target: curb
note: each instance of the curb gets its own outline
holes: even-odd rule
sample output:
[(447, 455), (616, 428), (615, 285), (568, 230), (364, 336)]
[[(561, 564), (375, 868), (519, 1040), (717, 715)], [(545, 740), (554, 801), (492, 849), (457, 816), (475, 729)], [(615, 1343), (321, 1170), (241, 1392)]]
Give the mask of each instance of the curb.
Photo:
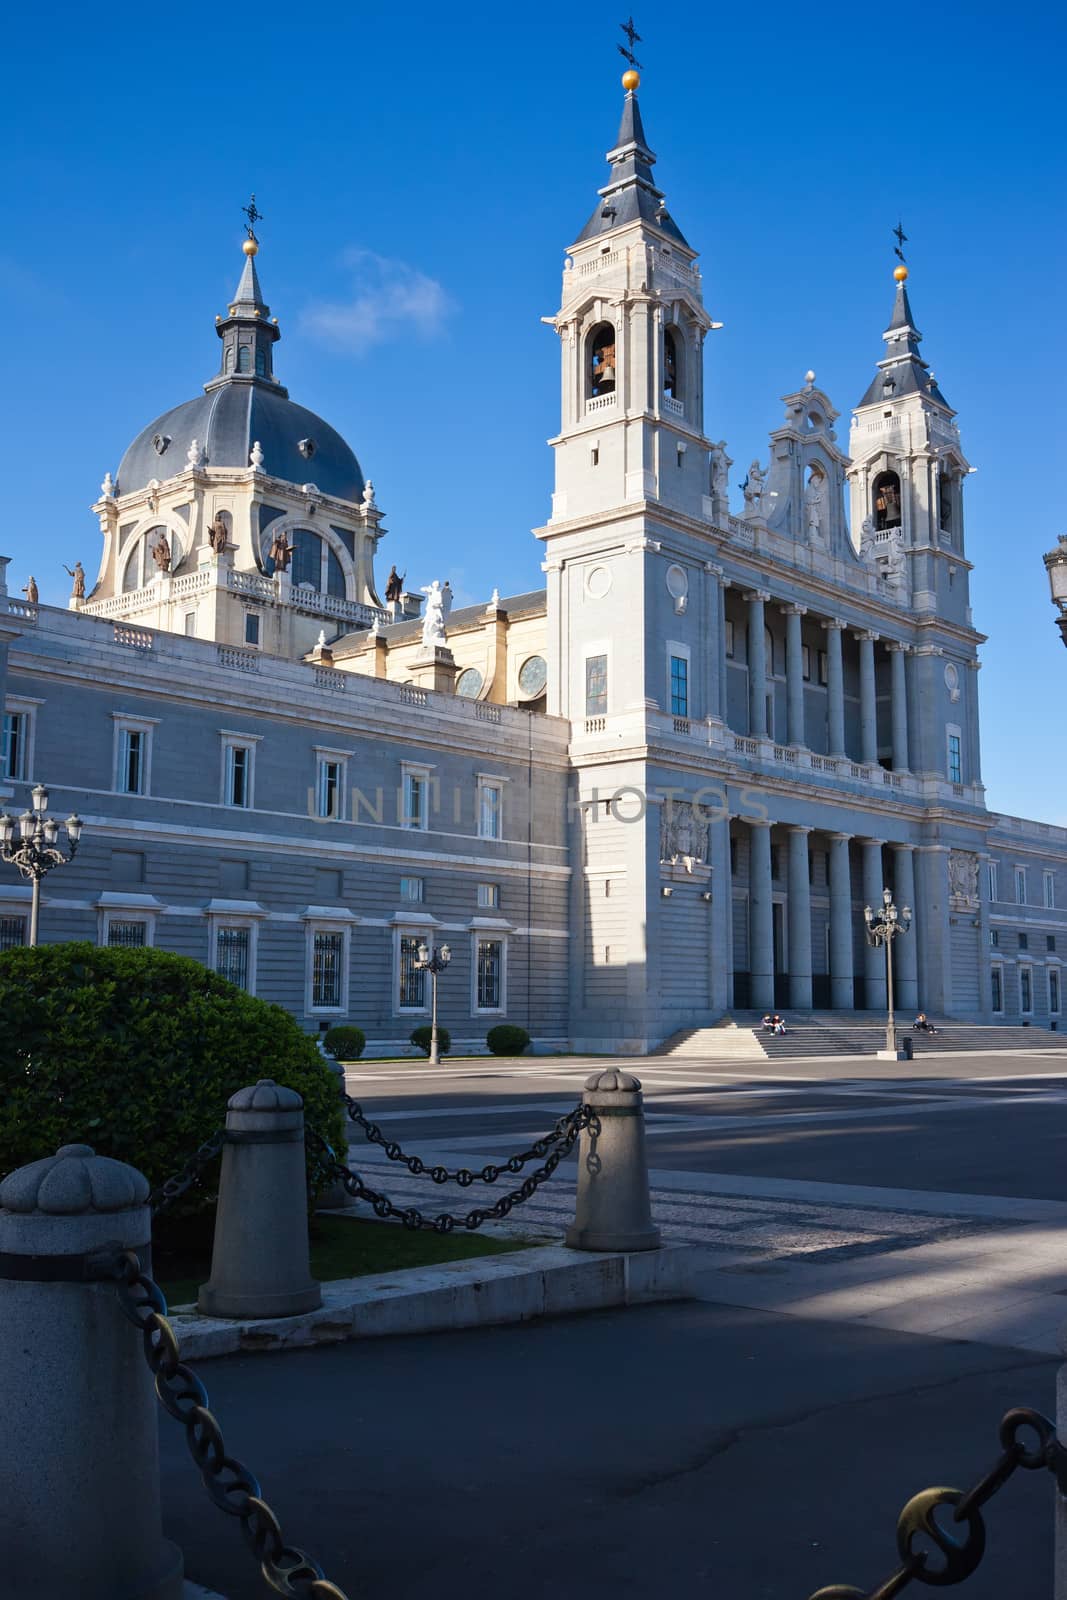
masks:
[(482, 1258), (322, 1284), (323, 1306), (312, 1312), (290, 1317), (255, 1320), (225, 1320), (199, 1316), (193, 1307), (176, 1308), (170, 1318), (185, 1360), (202, 1360), (234, 1354), (315, 1347), (362, 1338), (418, 1334), (515, 1323), (545, 1317), (688, 1297), (693, 1272), (705, 1254), (702, 1246), (672, 1245), (633, 1254), (579, 1252), (557, 1244), (496, 1258)]

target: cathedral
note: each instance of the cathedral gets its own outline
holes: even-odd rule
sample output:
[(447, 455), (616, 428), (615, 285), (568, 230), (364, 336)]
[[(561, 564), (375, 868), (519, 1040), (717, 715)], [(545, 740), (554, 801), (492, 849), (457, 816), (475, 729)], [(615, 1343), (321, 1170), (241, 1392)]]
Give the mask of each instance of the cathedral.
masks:
[[(1067, 829), (989, 812), (982, 786), (977, 685), (981, 642), (970, 611), (964, 486), (970, 470), (955, 413), (924, 358), (903, 262), (895, 270), (888, 324), (858, 380), (845, 441), (838, 411), (809, 371), (783, 402), (765, 457), (744, 468), (743, 501), (731, 505), (729, 443), (705, 430), (704, 340), (714, 328), (695, 251), (658, 186), (631, 69), (604, 186), (565, 256), (556, 330), (562, 381), (553, 493), (529, 592), (454, 608), (448, 586), (380, 568), (383, 510), (351, 447), (329, 424), (291, 398), (275, 370), (281, 330), (260, 285), (254, 203), (235, 297), (215, 319), (217, 369), (198, 396), (164, 411), (129, 444), (93, 507), (102, 545), (95, 583), (77, 565), (68, 609), (41, 605), (31, 576), (17, 599), (0, 560), (0, 691), (4, 704), (0, 836), (12, 839), (42, 782), (54, 813), (80, 812), (85, 832), (76, 859), (44, 880), (39, 937), (178, 950), (290, 1011), (312, 1032), (346, 1019), (365, 1028), (371, 1050), (398, 1051), (431, 1010), (419, 945), (450, 946), (439, 1009), (456, 1049), (479, 1048), (495, 1021), (526, 1026), (537, 1049), (639, 1053), (748, 1010), (885, 1013), (885, 952), (866, 943), (864, 913), (889, 891), (914, 919), (894, 950), (898, 1009), (976, 1022), (1058, 1023), (1067, 940)], [(27, 941), (32, 892), (11, 865), (0, 866), (0, 949)]]

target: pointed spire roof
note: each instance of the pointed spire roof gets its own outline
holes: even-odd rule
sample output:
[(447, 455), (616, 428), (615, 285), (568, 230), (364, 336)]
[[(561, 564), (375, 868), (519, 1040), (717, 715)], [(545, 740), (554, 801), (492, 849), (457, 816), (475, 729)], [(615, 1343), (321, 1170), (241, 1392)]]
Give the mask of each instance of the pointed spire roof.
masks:
[(264, 301), (255, 264), (255, 252), (247, 251), (245, 258), (245, 263), (237, 289), (230, 306), (230, 315), (245, 314), (253, 314), (258, 310), (261, 316), (269, 316), (269, 307)]
[(886, 355), (878, 364), (878, 372), (859, 403), (860, 407), (881, 403), (911, 394), (925, 394), (951, 411), (920, 353), (922, 336), (915, 324), (906, 287), (908, 268), (899, 265), (895, 270), (896, 290), (891, 319), (883, 337), (887, 345)]
[(638, 220), (645, 221), (688, 249), (686, 240), (666, 209), (663, 192), (654, 185), (652, 171), (657, 158), (648, 145), (635, 90), (639, 79), (635, 71), (624, 74), (625, 96), (617, 141), (606, 154), (611, 170), (609, 182), (598, 191), (602, 199), (575, 242), (591, 239)]
[(255, 263), (259, 245), (251, 235), (242, 244), (245, 260), (234, 298), (228, 304), (226, 317), (216, 317), (215, 327), (222, 344), (219, 373), (204, 387), (211, 389), (228, 382), (260, 383), (285, 394), (273, 372), (273, 345), (281, 337), (277, 319), (271, 318), (269, 306), (264, 299)]

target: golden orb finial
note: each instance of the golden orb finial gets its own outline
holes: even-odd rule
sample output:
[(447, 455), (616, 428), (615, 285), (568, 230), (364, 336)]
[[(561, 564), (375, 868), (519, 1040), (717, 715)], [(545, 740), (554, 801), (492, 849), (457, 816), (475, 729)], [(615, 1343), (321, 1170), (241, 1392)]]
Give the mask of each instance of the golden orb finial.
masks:
[(902, 284), (908, 279), (909, 273), (908, 269), (906, 265), (901, 264), (894, 268), (893, 276), (897, 283)]
[(258, 242), (252, 238), (246, 238), (242, 244), (242, 249), (244, 254), (249, 257), (253, 257), (258, 254), (259, 247)]
[(622, 76), (621, 82), (623, 87), (628, 91), (634, 91), (640, 86), (640, 76), (638, 72), (630, 67)]

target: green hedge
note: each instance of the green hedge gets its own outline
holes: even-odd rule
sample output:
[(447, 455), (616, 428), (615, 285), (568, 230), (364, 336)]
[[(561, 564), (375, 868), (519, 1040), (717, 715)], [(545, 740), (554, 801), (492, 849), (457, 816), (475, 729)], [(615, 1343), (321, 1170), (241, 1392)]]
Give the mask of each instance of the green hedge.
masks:
[[(224, 1123), (228, 1097), (259, 1078), (272, 1077), (303, 1095), (307, 1121), (339, 1148), (345, 1148), (344, 1125), (334, 1074), (313, 1041), (283, 1008), (249, 996), (196, 961), (153, 949), (102, 949), (86, 942), (13, 949), (0, 955), (0, 1174), (54, 1152), (63, 1143), (86, 1142), (100, 1153), (134, 1164), (154, 1186), (178, 1170), (201, 1142)], [(205, 1187), (192, 1190), (174, 1209), (185, 1216), (213, 1204), (215, 1172)]]
[(355, 1025), (339, 1024), (328, 1029), (323, 1038), (323, 1048), (336, 1061), (356, 1060), (361, 1056), (366, 1042), (365, 1032)]
[(488, 1031), (486, 1041), (488, 1048), (495, 1056), (520, 1056), (530, 1043), (531, 1037), (527, 1030), (518, 1025), (503, 1023), (495, 1026)]
[[(421, 1025), (413, 1030), (410, 1036), (410, 1042), (429, 1057), (431, 1046), (432, 1029), (430, 1025)], [(439, 1024), (437, 1029), (438, 1037), (438, 1050), (439, 1056), (447, 1055), (451, 1047), (451, 1038), (449, 1030)]]

